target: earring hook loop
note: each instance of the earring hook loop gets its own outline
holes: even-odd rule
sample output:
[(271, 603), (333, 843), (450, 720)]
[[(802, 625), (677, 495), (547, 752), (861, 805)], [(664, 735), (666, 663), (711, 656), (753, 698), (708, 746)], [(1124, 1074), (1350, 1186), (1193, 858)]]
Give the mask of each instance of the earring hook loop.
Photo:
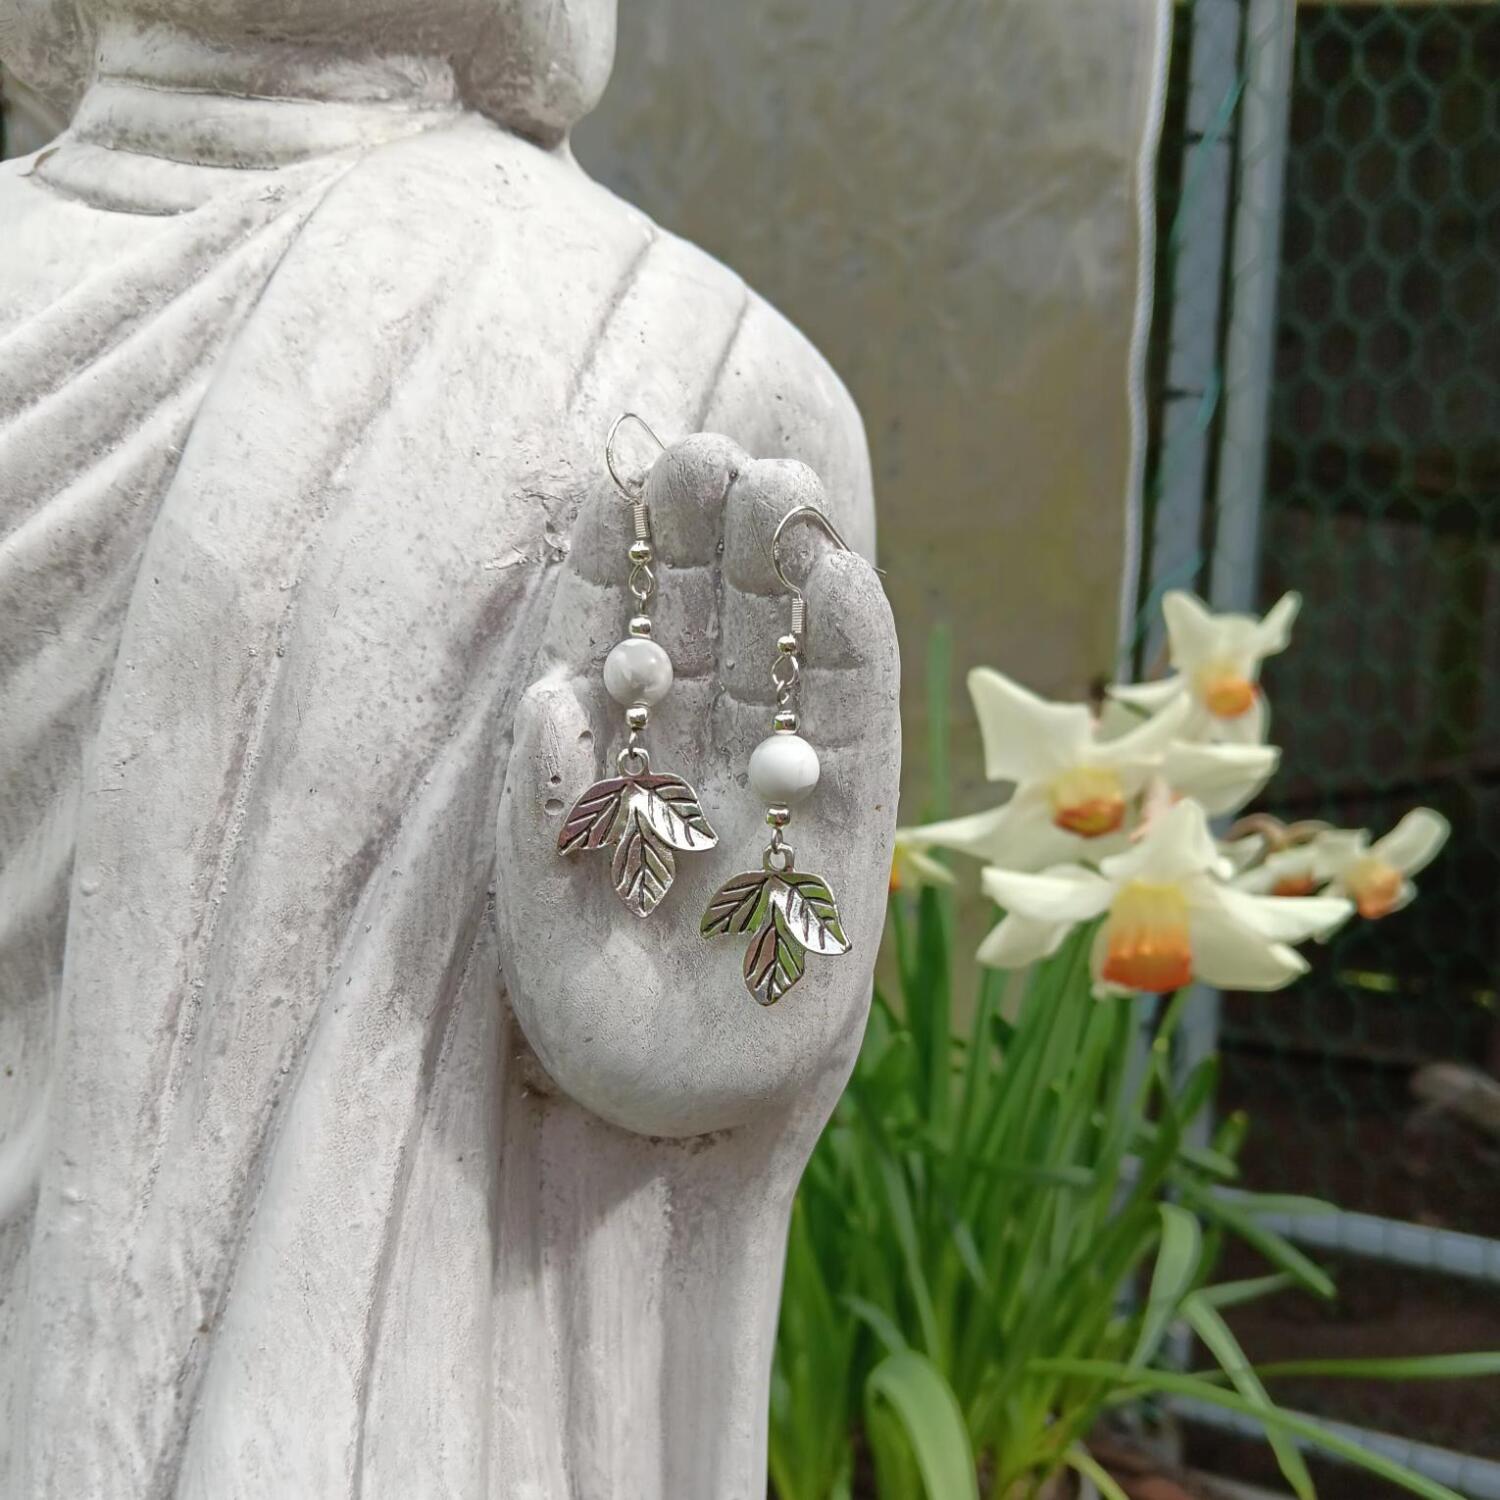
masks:
[(845, 552), (853, 551), (834, 524), (822, 510), (812, 504), (804, 504), (793, 508), (782, 517), (775, 529), (771, 543), (772, 566), (778, 580), (797, 602), (804, 598), (800, 588), (787, 577), (782, 564), (781, 549), (783, 534), (791, 523), (804, 520), (816, 524), (832, 542)]
[(634, 422), (642, 428), (659, 450), (665, 452), (666, 446), (644, 418), (632, 411), (626, 411), (619, 416), (611, 426), (606, 440), (605, 451), (606, 466), (613, 481), (624, 498), (633, 503), (639, 503), (644, 490), (644, 480), (638, 480), (633, 487), (622, 478), (615, 464), (613, 451), (616, 437), (621, 427), (628, 422)]

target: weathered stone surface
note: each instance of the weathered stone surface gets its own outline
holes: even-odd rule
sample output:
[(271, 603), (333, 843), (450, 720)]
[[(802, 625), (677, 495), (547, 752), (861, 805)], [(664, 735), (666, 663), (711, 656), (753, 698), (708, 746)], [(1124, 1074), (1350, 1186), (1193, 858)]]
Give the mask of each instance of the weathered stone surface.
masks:
[[(566, 133), (607, 75), (612, 5), (467, 0), (367, 8), (350, 0), (55, 4), (6, 0), (5, 62), (76, 113), (66, 136), (0, 174), (0, 1058), (0, 1490), (18, 1497), (747, 1497), (763, 1495), (766, 1390), (787, 1212), (798, 1174), (857, 1048), (881, 917), (899, 758), (894, 633), (872, 572), (800, 534), (813, 631), (804, 730), (823, 756), (822, 783), (793, 826), (802, 862), (835, 882), (855, 953), (818, 963), (781, 1006), (764, 1011), (744, 994), (736, 951), (698, 940), (701, 903), (765, 838), (745, 763), (769, 723), (769, 664), (783, 620), (766, 544), (785, 509), (819, 495), (862, 551), (872, 544), (869, 470), (858, 418), (842, 386), (802, 338), (725, 269), (587, 181), (566, 151)], [(599, 670), (626, 625), (626, 515), (603, 472), (603, 434), (628, 406), (675, 443), (652, 477), (662, 592), (654, 615), (678, 676), (648, 731), (655, 762), (693, 779), (720, 835), (647, 923), (620, 910), (602, 869), (552, 853), (565, 798), (611, 767), (620, 724)]]

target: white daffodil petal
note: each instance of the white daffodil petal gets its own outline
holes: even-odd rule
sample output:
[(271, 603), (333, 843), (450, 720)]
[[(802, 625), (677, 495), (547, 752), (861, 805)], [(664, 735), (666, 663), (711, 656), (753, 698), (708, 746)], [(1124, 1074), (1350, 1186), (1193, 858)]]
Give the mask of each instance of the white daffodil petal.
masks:
[(1257, 655), (1263, 657), (1283, 652), (1290, 643), (1292, 627), (1299, 613), (1302, 601), (1300, 594), (1290, 590), (1268, 611), (1255, 628), (1252, 646)]
[(1220, 654), (1223, 649), (1223, 638), (1219, 621), (1199, 598), (1185, 590), (1171, 590), (1162, 599), (1162, 611), (1168, 634), (1171, 665), (1176, 669), (1190, 673), (1198, 666)]
[(923, 886), (950, 886), (955, 884), (955, 875), (945, 865), (919, 847), (903, 840), (902, 830), (898, 830), (893, 853), (891, 890), (919, 888)]
[[(1308, 895), (1327, 880), (1312, 843), (1279, 851), (1248, 867), (1236, 863), (1232, 883), (1235, 888), (1257, 894), (1272, 894), (1280, 886), (1293, 887), (1279, 892), (1283, 895)], [(1261, 846), (1263, 841), (1257, 836), (1237, 842)], [(1229, 856), (1232, 863), (1240, 856), (1237, 848)], [(1258, 847), (1251, 856), (1256, 857), (1260, 851)]]
[(1372, 856), (1384, 860), (1406, 875), (1417, 874), (1432, 861), (1448, 840), (1451, 830), (1448, 820), (1431, 808), (1420, 807), (1407, 813), (1391, 831), (1371, 845), (1368, 852)]
[(989, 932), (978, 948), (976, 955), (978, 962), (989, 967), (1002, 968), (1022, 967), (1046, 957), (1057, 951), (1074, 924), (1067, 922), (1046, 922), (1010, 913)]
[(1033, 871), (1074, 859), (1084, 841), (1054, 825), (1046, 788), (1036, 783), (1019, 786), (1010, 800), (998, 808), (904, 831), (910, 847), (942, 847), (1009, 868)]
[(1161, 772), (1173, 791), (1196, 798), (1212, 816), (1235, 812), (1254, 798), (1274, 774), (1281, 754), (1277, 747), (1258, 745), (1194, 744), (1178, 741), (1167, 748)]
[(1078, 866), (1058, 866), (1045, 874), (1025, 874), (991, 866), (982, 871), (981, 881), (985, 892), (1004, 909), (1039, 921), (1071, 923), (1092, 919), (1107, 910), (1113, 895), (1113, 885), (1096, 873)]
[(1234, 717), (1225, 717), (1204, 713), (1207, 720), (1207, 738), (1223, 743), (1242, 746), (1256, 746), (1265, 743), (1270, 727), (1270, 711), (1264, 695), (1258, 694), (1245, 712)]
[(1258, 933), (1266, 940), (1285, 943), (1298, 943), (1313, 939), (1324, 940), (1352, 916), (1354, 909), (1352, 902), (1336, 897), (1258, 895), (1244, 890), (1221, 887), (1216, 890), (1213, 902), (1239, 924)]
[(1234, 889), (1256, 894), (1266, 894), (1270, 892), (1281, 877), (1276, 871), (1270, 868), (1269, 863), (1264, 863), (1245, 870), (1238, 870), (1231, 878)]
[(1180, 733), (1185, 722), (1192, 712), (1192, 703), (1185, 694), (1175, 694), (1161, 709), (1129, 731), (1113, 739), (1095, 743), (1089, 756), (1090, 763), (1120, 767), (1133, 764), (1145, 770), (1157, 764)]
[(1226, 911), (1198, 907), (1190, 913), (1189, 927), (1195, 977), (1220, 989), (1267, 991), (1281, 988), (1306, 972), (1309, 966), (1293, 948), (1271, 941), (1235, 921)]
[[(1114, 694), (1113, 690), (1107, 690), (1107, 695), (1099, 706), (1094, 738), (1096, 743), (1105, 744), (1116, 740), (1141, 726), (1149, 716), (1146, 711), (1129, 706)], [(1174, 701), (1183, 695), (1175, 689), (1166, 701)]]
[(1264, 837), (1259, 833), (1253, 833), (1234, 840), (1221, 840), (1218, 845), (1221, 856), (1228, 861), (1235, 872), (1244, 872), (1262, 853), (1265, 846)]
[(974, 668), (967, 677), (968, 687), (979, 723), (984, 752), (986, 775), (990, 780), (1021, 782), (1045, 779), (1079, 762), (1093, 736), (1093, 717), (1087, 705), (1050, 703), (992, 668)]
[(1368, 831), (1363, 829), (1344, 830), (1336, 829), (1319, 833), (1311, 844), (1315, 869), (1324, 880), (1340, 879), (1351, 866), (1369, 853), (1370, 839)]
[(992, 849), (997, 829), (1003, 829), (1007, 819), (1012, 816), (1012, 801), (979, 813), (897, 831), (897, 842), (911, 848), (942, 848), (988, 860), (995, 858)]
[(1182, 800), (1156, 819), (1139, 843), (1127, 852), (1102, 861), (1100, 868), (1104, 876), (1117, 883), (1135, 880), (1153, 884), (1173, 884), (1206, 871), (1218, 871), (1222, 863), (1202, 807), (1191, 800)]
[(1155, 712), (1179, 696), (1186, 694), (1188, 686), (1187, 679), (1179, 674), (1156, 681), (1137, 684), (1120, 684), (1108, 686), (1107, 691), (1109, 697), (1129, 706), (1149, 712)]

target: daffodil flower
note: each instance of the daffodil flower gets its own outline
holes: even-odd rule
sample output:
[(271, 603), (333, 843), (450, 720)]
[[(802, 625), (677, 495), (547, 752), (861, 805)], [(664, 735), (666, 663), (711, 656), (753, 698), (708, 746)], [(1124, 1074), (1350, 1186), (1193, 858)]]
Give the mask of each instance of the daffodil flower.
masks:
[(1192, 744), (1176, 739), (1193, 708), (1184, 695), (1148, 720), (1122, 709), (1097, 721), (1086, 705), (1049, 703), (993, 669), (979, 668), (970, 674), (969, 685), (980, 727), (989, 779), (1016, 783), (1010, 801), (984, 812), (897, 832), (908, 849), (943, 847), (1012, 869), (1035, 870), (1076, 859), (1095, 861), (1126, 848), (1131, 803), (1152, 779), (1161, 776), (1174, 796), (1192, 796), (1215, 815), (1235, 811), (1257, 794), (1276, 769), (1280, 754), (1273, 746)]
[(1096, 719), (1087, 705), (1057, 703), (1042, 699), (994, 669), (978, 668), (969, 673), (968, 684), (981, 731), (987, 778), (1016, 784), (1012, 797), (1000, 807), (974, 815), (903, 831), (911, 847), (943, 847), (1014, 867), (1034, 869), (1088, 853), (1097, 856), (1125, 846), (1124, 830), (1130, 803), (1155, 771), (1190, 710), (1185, 702), (1142, 722), (1128, 732), (1106, 741), (1098, 736)]
[(1431, 808), (1417, 808), (1405, 815), (1393, 830), (1372, 844), (1366, 830), (1342, 831), (1321, 835), (1318, 841), (1318, 873), (1329, 882), (1329, 892), (1351, 899), (1362, 917), (1375, 920), (1402, 909), (1417, 895), (1411, 877), (1425, 868), (1440, 851), (1450, 835), (1449, 821)]
[(978, 950), (980, 962), (999, 967), (1020, 967), (1056, 952), (1075, 925), (1104, 917), (1090, 955), (1095, 994), (1165, 993), (1197, 980), (1228, 989), (1274, 990), (1302, 975), (1309, 966), (1289, 945), (1328, 934), (1351, 914), (1351, 902), (1338, 897), (1277, 898), (1250, 894), (1226, 884), (1232, 868), (1217, 850), (1201, 805), (1185, 799), (1155, 819), (1130, 851), (1104, 859), (1098, 871), (1068, 864), (1037, 875), (990, 868), (983, 873), (984, 888), (1007, 913)]
[(1214, 614), (1195, 596), (1183, 591), (1170, 591), (1162, 600), (1172, 675), (1159, 682), (1113, 687), (1110, 692), (1119, 701), (1153, 712), (1185, 696), (1193, 707), (1182, 736), (1189, 740), (1213, 739), (1245, 744), (1263, 743), (1268, 727), (1268, 712), (1258, 683), (1263, 660), (1286, 649), (1301, 600), (1295, 592), (1284, 595), (1261, 620), (1244, 614)]
[[(1312, 895), (1328, 883), (1318, 839), (1304, 844), (1276, 851), (1257, 861), (1252, 857), (1232, 880), (1237, 888), (1255, 893), (1286, 897), (1299, 897)], [(1260, 845), (1260, 839), (1251, 839), (1244, 842)], [(1342, 835), (1319, 835), (1321, 839)]]

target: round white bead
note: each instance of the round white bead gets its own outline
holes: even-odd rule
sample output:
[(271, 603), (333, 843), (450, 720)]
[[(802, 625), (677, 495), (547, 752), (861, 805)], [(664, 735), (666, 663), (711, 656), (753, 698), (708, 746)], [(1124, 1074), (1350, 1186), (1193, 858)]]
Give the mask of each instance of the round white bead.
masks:
[(605, 659), (603, 673), (606, 690), (618, 703), (628, 706), (640, 703), (655, 705), (665, 697), (673, 683), (673, 669), (669, 655), (661, 645), (647, 637), (631, 637), (621, 641), (612, 648)]
[(817, 785), (820, 773), (819, 758), (812, 745), (798, 734), (776, 733), (762, 741), (751, 754), (749, 765), (749, 780), (756, 793), (769, 803), (791, 805), (803, 801)]

